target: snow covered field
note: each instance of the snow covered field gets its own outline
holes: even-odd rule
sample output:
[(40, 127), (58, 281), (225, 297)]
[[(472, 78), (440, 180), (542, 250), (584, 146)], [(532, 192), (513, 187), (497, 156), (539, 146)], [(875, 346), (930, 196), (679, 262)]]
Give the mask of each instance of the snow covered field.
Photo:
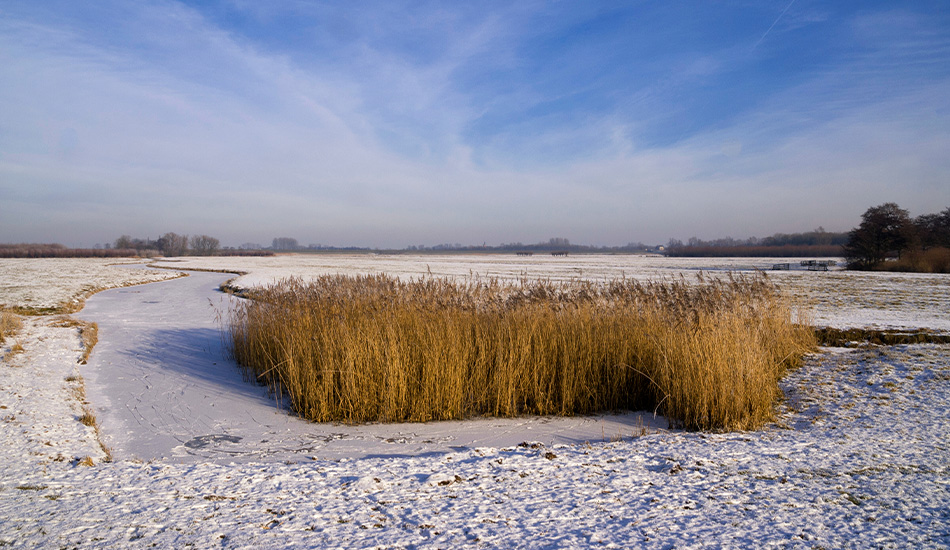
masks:
[(70, 311), (80, 308), (85, 298), (103, 289), (128, 286), (180, 277), (182, 273), (158, 269), (128, 269), (132, 265), (141, 265), (141, 261), (130, 259), (67, 258), (8, 259), (2, 258), (0, 262), (0, 307), (18, 307), (34, 310), (60, 309)]
[[(701, 271), (707, 275), (718, 276), (729, 272), (748, 273), (761, 269), (795, 296), (802, 297), (813, 309), (813, 323), (817, 325), (844, 328), (858, 327), (902, 330), (923, 328), (950, 333), (950, 275), (845, 272), (839, 267), (827, 272), (812, 272), (799, 267), (801, 258), (670, 258), (634, 255), (592, 255), (557, 257), (542, 254), (526, 257), (510, 255), (320, 255), (297, 254), (268, 257), (196, 257), (171, 259), (154, 263), (176, 269), (199, 268), (245, 273), (231, 283), (238, 288), (248, 288), (272, 283), (289, 275), (311, 278), (326, 274), (385, 273), (402, 277), (417, 277), (430, 273), (435, 276), (452, 277), (545, 278), (557, 280), (576, 278), (606, 280), (624, 277), (641, 280), (653, 280), (682, 276), (691, 280)], [(772, 264), (788, 262), (794, 267), (789, 271), (770, 271)]]
[[(21, 548), (327, 548), (563, 548), (610, 547), (943, 548), (950, 546), (950, 347), (929, 345), (860, 349), (824, 349), (782, 382), (787, 396), (780, 422), (760, 432), (713, 434), (666, 431), (648, 415), (567, 419), (529, 419), (389, 426), (311, 425), (283, 415), (257, 386), (243, 383), (233, 364), (223, 358), (213, 319), (229, 299), (213, 289), (228, 276), (198, 273), (188, 278), (98, 293), (76, 317), (100, 323), (100, 341), (87, 365), (77, 365), (82, 349), (76, 328), (62, 327), (58, 317), (27, 317), (23, 331), (3, 345), (0, 372), (0, 545)], [(467, 264), (478, 275), (576, 276), (663, 276), (699, 270), (698, 262), (621, 257), (569, 258), (573, 264), (549, 258), (426, 256), (412, 262), (402, 257), (282, 257), (190, 259), (167, 266), (233, 269), (250, 273), (236, 283), (250, 287), (280, 273), (365, 272), (376, 269), (402, 275), (426, 273), (468, 276)], [(875, 274), (776, 272), (839, 326), (899, 326), (947, 330), (950, 298), (947, 278)], [(83, 409), (78, 388), (85, 379), (85, 394), (117, 459), (107, 464), (94, 430), (77, 421)], [(749, 267), (752, 260), (707, 263), (706, 268)], [(25, 351), (12, 353), (14, 341)]]

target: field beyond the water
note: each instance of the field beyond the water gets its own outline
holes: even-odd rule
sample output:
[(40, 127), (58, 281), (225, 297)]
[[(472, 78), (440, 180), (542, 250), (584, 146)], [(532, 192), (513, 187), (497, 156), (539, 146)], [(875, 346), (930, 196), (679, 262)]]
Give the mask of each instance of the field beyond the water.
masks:
[[(950, 546), (950, 345), (827, 347), (805, 357), (803, 367), (791, 370), (778, 384), (784, 395), (775, 421), (758, 430), (725, 433), (666, 431), (655, 426), (633, 425), (571, 440), (569, 431), (553, 442), (539, 434), (559, 421), (548, 417), (520, 418), (510, 443), (487, 444), (498, 430), (496, 423), (421, 423), (412, 428), (383, 425), (322, 427), (325, 440), (290, 458), (256, 460), (201, 459), (216, 448), (224, 451), (242, 444), (235, 433), (209, 430), (204, 438), (185, 439), (188, 461), (162, 457), (144, 461), (120, 452), (108, 463), (95, 428), (80, 422), (87, 409), (98, 411), (122, 402), (123, 395), (97, 397), (93, 368), (116, 380), (134, 362), (150, 374), (129, 401), (140, 413), (194, 421), (183, 404), (155, 391), (159, 376), (199, 392), (215, 391), (210, 408), (226, 408), (227, 390), (267, 399), (265, 388), (210, 379), (192, 366), (239, 368), (206, 344), (217, 337), (202, 328), (200, 345), (189, 345), (189, 330), (174, 330), (176, 321), (195, 314), (214, 326), (214, 289), (187, 299), (176, 294), (188, 278), (88, 297), (87, 310), (72, 314), (77, 319), (94, 309), (103, 316), (110, 304), (127, 304), (142, 315), (118, 323), (148, 335), (150, 322), (161, 328), (149, 337), (127, 341), (117, 330), (102, 330), (87, 366), (80, 325), (60, 316), (22, 317), (22, 325), (0, 347), (0, 545), (14, 548), (946, 548)], [(175, 269), (210, 268), (248, 273), (230, 283), (240, 288), (252, 288), (291, 275), (312, 279), (334, 274), (384, 273), (405, 279), (432, 276), (579, 279), (692, 280), (702, 268), (709, 276), (725, 276), (728, 270), (755, 271), (754, 259), (685, 261), (624, 256), (550, 257), (459, 256), (278, 256), (273, 258), (183, 258), (159, 263)], [(950, 277), (832, 272), (769, 272), (769, 279), (810, 304), (816, 325), (950, 332)], [(121, 285), (146, 270), (82, 261), (63, 265), (0, 260), (0, 302), (8, 306), (28, 306), (10, 296), (29, 296), (44, 308), (83, 299), (95, 288)], [(323, 453), (333, 446), (357, 440), (364, 446), (358, 456)], [(106, 442), (128, 436), (111, 425), (111, 415), (99, 415)], [(478, 426), (480, 443), (459, 446), (455, 435)], [(309, 427), (285, 428), (264, 436), (273, 443), (290, 440), (287, 429), (306, 434)], [(8, 283), (30, 266), (30, 289)]]
[[(583, 280), (602, 282), (624, 278), (637, 281), (661, 281), (683, 277), (692, 282), (700, 271), (709, 276), (723, 276), (729, 272), (746, 273), (764, 272), (783, 289), (809, 306), (813, 325), (840, 328), (866, 328), (882, 330), (930, 330), (950, 334), (950, 275), (844, 271), (842, 260), (828, 272), (808, 271), (800, 265), (802, 258), (671, 258), (635, 255), (583, 255), (560, 257), (541, 255), (526, 257), (499, 254), (469, 255), (327, 255), (288, 254), (258, 258), (194, 257), (161, 260), (154, 264), (173, 269), (209, 269), (242, 273), (229, 284), (237, 290), (266, 286), (292, 275), (309, 281), (325, 275), (359, 275), (386, 274), (406, 280), (427, 275), (462, 280), (473, 277), (484, 279), (495, 278), (516, 281), (526, 278), (556, 281)], [(771, 266), (788, 262), (794, 269), (787, 271), (772, 271)]]

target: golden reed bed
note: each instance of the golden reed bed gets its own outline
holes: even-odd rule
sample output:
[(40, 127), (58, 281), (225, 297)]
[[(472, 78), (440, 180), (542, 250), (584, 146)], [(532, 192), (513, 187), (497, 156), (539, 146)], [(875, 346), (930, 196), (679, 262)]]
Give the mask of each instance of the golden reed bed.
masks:
[(816, 345), (813, 330), (795, 318), (793, 304), (764, 275), (652, 283), (618, 280), (604, 283), (532, 281), (507, 283), (496, 280), (455, 282), (431, 277), (406, 282), (384, 275), (358, 276), (327, 276), (308, 284), (293, 278), (255, 292), (231, 313), (229, 334), (234, 356), (248, 374), (289, 398), (293, 411), (312, 421), (385, 422), (460, 419), (478, 416), (571, 415), (620, 410), (658, 410), (680, 428), (707, 430), (753, 429), (772, 419), (780, 391), (777, 380)]

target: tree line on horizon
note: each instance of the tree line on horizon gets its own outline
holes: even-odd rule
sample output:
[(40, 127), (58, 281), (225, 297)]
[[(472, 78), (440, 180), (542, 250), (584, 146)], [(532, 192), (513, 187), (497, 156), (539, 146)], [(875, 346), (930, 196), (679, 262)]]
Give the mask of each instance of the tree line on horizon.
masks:
[(0, 258), (69, 258), (84, 257), (99, 258), (173, 256), (202, 256), (225, 255), (257, 256), (272, 255), (273, 252), (261, 250), (238, 250), (221, 247), (219, 239), (204, 234), (189, 236), (170, 232), (164, 234), (156, 240), (137, 238), (126, 235), (120, 236), (114, 243), (98, 244), (93, 248), (71, 248), (55, 243), (40, 243), (0, 244)]
[(803, 257), (807, 256), (824, 257), (840, 257), (848, 237), (848, 232), (828, 232), (822, 226), (812, 231), (800, 233), (777, 233), (766, 238), (751, 237), (744, 239), (736, 239), (729, 237), (711, 240), (703, 240), (693, 236), (686, 242), (676, 239), (670, 239), (664, 250), (665, 255), (677, 257), (731, 257), (739, 256), (754, 257)]
[(449, 244), (409, 246), (401, 250), (388, 250), (354, 247), (337, 247), (317, 245), (301, 246), (296, 238), (274, 237), (270, 249), (248, 242), (238, 248), (222, 247), (218, 239), (207, 235), (180, 235), (171, 231), (154, 240), (121, 235), (115, 242), (88, 248), (69, 248), (60, 244), (0, 244), (0, 258), (83, 257), (122, 257), (239, 255), (244, 256), (273, 255), (275, 251), (382, 252), (513, 252), (630, 253), (659, 252), (669, 256), (710, 257), (845, 257), (849, 269), (860, 270), (884, 269), (902, 271), (950, 272), (950, 207), (936, 214), (926, 214), (913, 218), (895, 203), (886, 203), (869, 209), (863, 214), (860, 226), (848, 232), (829, 232), (820, 227), (812, 231), (800, 233), (779, 233), (763, 238), (734, 239), (730, 237), (708, 240), (692, 237), (686, 242), (671, 238), (666, 246), (652, 246), (637, 242), (621, 246), (597, 246), (573, 244), (567, 238), (557, 237), (534, 244), (504, 243), (496, 246)]
[[(548, 240), (532, 244), (525, 244), (521, 242), (503, 243), (499, 245), (466, 245), (459, 243), (444, 243), (433, 245), (410, 245), (401, 249), (384, 249), (365, 247), (341, 247), (312, 244), (304, 246), (297, 239), (288, 237), (274, 238), (270, 250), (288, 252), (324, 251), (328, 252), (341, 251), (369, 251), (393, 253), (406, 252), (462, 253), (505, 252), (546, 252), (557, 251), (581, 253), (631, 253), (656, 251), (658, 247), (636, 242), (621, 246), (608, 246), (582, 245), (571, 243), (569, 239), (561, 237), (555, 237)], [(252, 245), (241, 245), (244, 248)]]
[(19, 243), (17, 244), (0, 244), (0, 258), (75, 258), (79, 257), (94, 258), (109, 258), (136, 257), (140, 255), (136, 249), (96, 248), (70, 248), (58, 243)]

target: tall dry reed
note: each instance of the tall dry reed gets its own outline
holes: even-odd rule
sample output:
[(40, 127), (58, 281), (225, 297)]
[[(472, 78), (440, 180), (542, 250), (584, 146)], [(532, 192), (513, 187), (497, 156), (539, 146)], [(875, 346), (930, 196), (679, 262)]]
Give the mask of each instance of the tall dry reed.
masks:
[(313, 421), (428, 421), (478, 416), (571, 415), (617, 410), (659, 410), (679, 427), (706, 430), (757, 428), (773, 417), (780, 376), (816, 344), (812, 330), (794, 318), (792, 303), (763, 275), (688, 282), (684, 280), (644, 283), (624, 279), (605, 283), (532, 281), (505, 283), (497, 280), (454, 282), (436, 277), (404, 282), (383, 274), (357, 277), (327, 276), (309, 283), (292, 278), (256, 292), (231, 313), (229, 334), (232, 352), (249, 377), (270, 385), (278, 395), (288, 395), (293, 411)]

